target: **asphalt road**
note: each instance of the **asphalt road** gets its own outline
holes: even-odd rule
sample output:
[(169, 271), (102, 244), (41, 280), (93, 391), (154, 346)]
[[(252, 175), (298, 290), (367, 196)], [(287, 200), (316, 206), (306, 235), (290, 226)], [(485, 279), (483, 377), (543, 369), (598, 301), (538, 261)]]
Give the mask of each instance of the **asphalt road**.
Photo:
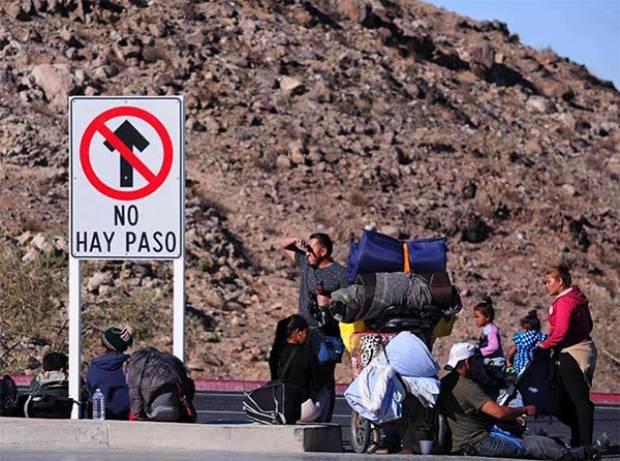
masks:
[[(234, 392), (198, 392), (195, 398), (194, 403), (198, 413), (198, 422), (203, 423), (230, 422), (249, 422), (241, 408), (243, 394)], [(606, 432), (612, 445), (620, 445), (620, 406), (597, 406), (595, 412), (594, 438), (600, 437), (602, 433)], [(534, 433), (541, 430), (552, 436), (557, 436), (570, 440), (570, 432), (567, 426), (550, 417), (542, 417), (537, 419), (529, 418), (528, 423), (528, 429)], [(333, 422), (342, 425), (343, 442), (348, 446), (350, 439), (350, 427), (351, 409), (342, 396), (338, 396), (335, 408)]]

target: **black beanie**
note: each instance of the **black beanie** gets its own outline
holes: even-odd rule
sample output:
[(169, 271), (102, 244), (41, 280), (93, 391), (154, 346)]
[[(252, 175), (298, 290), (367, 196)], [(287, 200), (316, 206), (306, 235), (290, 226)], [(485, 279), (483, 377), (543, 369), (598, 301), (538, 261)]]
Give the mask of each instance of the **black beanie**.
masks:
[(106, 330), (103, 334), (102, 339), (102, 343), (109, 349), (114, 350), (121, 353), (126, 351), (128, 347), (132, 346), (133, 339), (131, 330), (128, 327), (122, 330), (115, 327), (113, 327)]

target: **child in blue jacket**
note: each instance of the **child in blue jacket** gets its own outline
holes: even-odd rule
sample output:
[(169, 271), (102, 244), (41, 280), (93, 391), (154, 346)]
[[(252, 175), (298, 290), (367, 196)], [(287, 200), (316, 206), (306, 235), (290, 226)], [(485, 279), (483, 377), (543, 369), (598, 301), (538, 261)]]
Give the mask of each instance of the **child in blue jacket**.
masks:
[(124, 420), (128, 419), (129, 409), (129, 393), (124, 369), (124, 365), (130, 356), (124, 352), (132, 345), (133, 338), (131, 330), (127, 328), (123, 330), (113, 327), (106, 330), (102, 336), (103, 355), (94, 358), (91, 362), (87, 376), (87, 384), (91, 399), (96, 390), (100, 389), (105, 398), (106, 419), (119, 419)]

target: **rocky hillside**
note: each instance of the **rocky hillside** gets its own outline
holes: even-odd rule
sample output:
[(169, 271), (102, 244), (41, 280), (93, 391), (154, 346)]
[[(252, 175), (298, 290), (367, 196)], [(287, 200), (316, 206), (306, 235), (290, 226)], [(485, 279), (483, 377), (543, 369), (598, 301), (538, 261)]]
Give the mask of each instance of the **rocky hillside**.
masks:
[[(449, 267), (467, 305), (451, 339), (439, 341), (434, 350), (443, 361), (452, 340), (477, 337), (470, 306), (487, 294), (495, 300), (505, 348), (526, 310), (536, 307), (543, 316), (549, 301), (541, 282), (546, 264), (564, 259), (572, 263), (576, 280), (591, 300), (600, 355), (595, 388), (619, 391), (620, 365), (618, 298), (620, 287), (620, 95), (611, 83), (598, 80), (584, 68), (550, 51), (528, 48), (500, 22), (477, 22), (413, 0), (148, 0), (6, 0), (0, 5), (0, 307), (0, 367), (13, 372), (36, 366), (43, 350), (67, 346), (67, 95), (185, 95), (187, 103), (187, 145), (188, 357), (196, 378), (266, 378), (265, 360), (275, 321), (296, 309), (296, 274), (274, 242), (283, 235), (325, 230), (337, 240), (337, 259), (345, 261), (349, 239), (370, 223), (399, 238), (445, 235), (449, 238)], [(90, 358), (99, 331), (113, 323), (132, 323), (139, 343), (171, 348), (171, 268), (164, 263), (95, 262), (84, 265), (84, 337)], [(349, 369), (342, 365), (339, 378), (346, 381)]]

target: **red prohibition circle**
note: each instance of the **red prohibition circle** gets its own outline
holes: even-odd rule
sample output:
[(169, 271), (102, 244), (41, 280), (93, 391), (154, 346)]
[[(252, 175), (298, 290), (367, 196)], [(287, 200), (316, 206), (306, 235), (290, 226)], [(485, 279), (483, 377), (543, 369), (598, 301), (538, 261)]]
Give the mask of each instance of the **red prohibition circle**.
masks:
[[(173, 154), (172, 142), (166, 129), (163, 125), (154, 115), (140, 108), (128, 106), (123, 106), (110, 109), (103, 112), (99, 115), (89, 124), (84, 133), (80, 145), (80, 161), (85, 174), (90, 183), (100, 192), (108, 197), (120, 200), (135, 200), (143, 198), (157, 190), (165, 180), (170, 172), (172, 166)], [(98, 132), (119, 151), (138, 172), (147, 180), (148, 184), (142, 188), (130, 191), (119, 190), (109, 186), (99, 179), (92, 166), (90, 158), (90, 146), (94, 135)], [(138, 118), (146, 122), (154, 128), (162, 142), (163, 150), (163, 162), (158, 173), (154, 174), (123, 144), (105, 124), (108, 120), (123, 116), (130, 116)]]

